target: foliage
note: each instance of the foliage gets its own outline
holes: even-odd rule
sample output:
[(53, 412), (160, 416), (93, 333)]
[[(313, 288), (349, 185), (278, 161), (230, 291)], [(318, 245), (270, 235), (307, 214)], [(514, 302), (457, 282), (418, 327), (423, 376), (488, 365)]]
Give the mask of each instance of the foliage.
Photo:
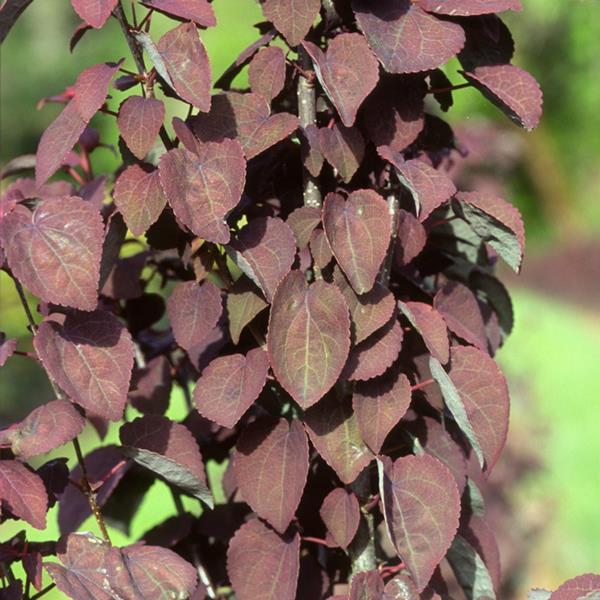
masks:
[[(197, 30), (218, 26), (208, 0), (148, 0), (134, 4), (129, 19), (118, 0), (71, 0), (83, 22), (71, 45), (113, 17), (120, 23), (138, 72), (125, 70), (122, 57), (83, 70), (72, 87), (49, 99), (66, 106), (41, 137), (36, 156), (15, 158), (2, 173), (9, 177), (35, 168), (35, 176), (13, 179), (0, 204), (0, 264), (13, 278), (30, 321), (34, 353), (52, 383), (56, 398), (0, 434), (0, 495), (2, 519), (17, 518), (43, 530), (49, 505), (58, 502), (62, 539), (34, 543), (18, 537), (2, 545), (3, 573), (14, 597), (28, 597), (46, 569), (58, 589), (70, 598), (236, 598), (240, 600), (312, 598), (443, 598), (458, 584), (469, 598), (495, 597), (498, 585), (497, 549), (477, 491), (494, 468), (507, 436), (509, 401), (506, 384), (492, 357), (512, 329), (510, 298), (492, 272), (499, 257), (517, 272), (522, 262), (524, 235), (520, 213), (503, 199), (476, 192), (458, 192), (446, 171), (461, 156), (451, 128), (438, 115), (452, 106), (454, 89), (472, 85), (516, 123), (532, 130), (541, 116), (541, 91), (530, 74), (511, 64), (514, 41), (496, 12), (521, 9), (518, 0), (383, 0), (375, 5), (365, 1), (265, 0), (256, 40), (213, 85), (210, 61)], [(112, 546), (103, 515), (107, 502), (118, 499), (136, 508), (155, 477), (171, 486), (178, 514), (139, 543), (119, 548)], [(117, 119), (122, 165), (115, 174), (94, 175), (91, 163), (100, 138), (88, 123), (98, 111)], [(101, 445), (84, 457), (77, 437), (87, 420), (103, 437), (110, 422), (120, 422), (120, 446)], [(80, 464), (69, 473), (65, 461), (53, 460), (35, 471), (26, 461), (72, 441)], [(228, 461), (222, 483), (226, 501), (217, 503), (204, 469), (208, 457)], [(165, 417), (173, 384), (186, 393), (190, 415), (181, 423)], [(457, 55), (466, 84), (452, 87), (438, 68)], [(155, 10), (174, 19), (173, 27), (158, 39), (150, 31)], [(175, 101), (189, 108), (187, 118), (165, 123), (165, 103)], [(199, 520), (186, 513), (180, 495), (196, 498), (204, 508)], [(2, 12), (3, 36), (21, 10), (9, 0)], [(100, 537), (76, 531), (90, 513), (96, 518)], [(25, 585), (11, 576), (10, 564), (21, 560), (28, 576)], [(39, 323), (30, 311), (23, 287), (39, 298)], [(17, 351), (14, 341), (1, 338), (2, 363)], [(247, 65), (250, 89), (235, 89), (235, 78)], [(140, 251), (124, 255), (123, 248), (132, 243)], [(117, 112), (110, 105), (126, 90)]]

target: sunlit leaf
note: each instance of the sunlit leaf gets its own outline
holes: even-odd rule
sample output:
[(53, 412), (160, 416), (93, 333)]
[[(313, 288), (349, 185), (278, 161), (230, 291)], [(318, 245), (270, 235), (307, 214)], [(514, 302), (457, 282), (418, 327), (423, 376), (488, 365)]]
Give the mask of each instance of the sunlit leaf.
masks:
[(143, 0), (142, 4), (147, 7), (164, 13), (172, 17), (178, 18), (187, 21), (192, 21), (198, 25), (205, 27), (211, 27), (216, 25), (216, 21), (213, 8), (208, 0)]
[(25, 521), (37, 529), (46, 529), (46, 513), (48, 506), (48, 499), (45, 487), (42, 479), (23, 464), (15, 460), (0, 460), (0, 499), (3, 509), (8, 509), (11, 513)]
[(79, 16), (88, 24), (97, 29), (102, 28), (116, 6), (119, 0), (71, 0), (71, 4)]
[(361, 515), (359, 503), (357, 497), (352, 493), (343, 488), (339, 487), (329, 493), (325, 498), (321, 506), (319, 513), (334, 543), (344, 549), (351, 543), (358, 529)]
[(286, 68), (285, 54), (281, 48), (274, 46), (264, 48), (255, 54), (250, 63), (248, 71), (248, 77), (252, 91), (260, 94), (269, 101), (276, 97), (282, 90), (285, 82)]
[(453, 16), (467, 16), (501, 12), (509, 10), (520, 11), (522, 7), (520, 0), (415, 0), (415, 3), (425, 10), (431, 12)]
[(556, 590), (550, 595), (550, 600), (587, 600), (589, 595), (590, 600), (594, 600), (592, 593), (600, 591), (600, 574), (588, 574), (580, 575), (565, 582)]
[(320, 6), (320, 0), (265, 0), (262, 6), (264, 16), (270, 21), (285, 38), (288, 43), (291, 47), (297, 46), (301, 42), (308, 32), (319, 12)]
[(405, 302), (398, 301), (398, 307), (421, 336), (431, 354), (443, 364), (447, 363), (449, 359), (449, 343), (447, 327), (443, 317), (438, 311), (428, 304), (420, 302)]
[(117, 122), (121, 135), (132, 152), (138, 159), (142, 160), (153, 145), (164, 119), (165, 111), (164, 105), (161, 101), (154, 98), (135, 96), (130, 96), (120, 106)]
[(268, 303), (264, 300), (256, 286), (245, 277), (241, 277), (230, 290), (226, 297), (226, 307), (231, 338), (234, 344), (238, 344), (243, 329), (261, 312), (268, 307)]

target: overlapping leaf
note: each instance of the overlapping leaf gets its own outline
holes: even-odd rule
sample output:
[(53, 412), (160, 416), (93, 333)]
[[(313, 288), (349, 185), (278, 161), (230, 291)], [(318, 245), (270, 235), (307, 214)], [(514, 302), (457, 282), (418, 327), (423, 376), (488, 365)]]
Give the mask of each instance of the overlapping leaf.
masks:
[(484, 561), (475, 548), (466, 540), (461, 535), (457, 535), (454, 540), (447, 554), (447, 559), (458, 581), (465, 592), (468, 598), (488, 598), (491, 600), (496, 600), (496, 595), (492, 579)]
[(424, 227), (416, 217), (407, 211), (400, 208), (398, 218), (398, 227), (394, 259), (397, 265), (401, 267), (406, 266), (420, 254), (424, 248), (427, 242), (427, 233)]
[(339, 546), (345, 550), (354, 538), (358, 529), (361, 515), (359, 503), (357, 498), (353, 493), (348, 491), (344, 488), (338, 487), (331, 491), (325, 498), (321, 506), (319, 513), (326, 526), (331, 539), (335, 545)]
[(216, 21), (213, 8), (208, 0), (143, 0), (143, 4), (147, 7), (165, 13), (169, 16), (179, 18), (185, 21), (191, 21), (203, 27), (211, 27), (215, 25)]
[(160, 181), (166, 196), (177, 218), (195, 234), (215, 243), (228, 243), (230, 236), (229, 229), (225, 221), (226, 216), (239, 203), (245, 182), (246, 165), (241, 146), (234, 140), (224, 140), (220, 142), (206, 143), (200, 146), (197, 155), (183, 148), (172, 149), (161, 157), (159, 168)]
[(452, 16), (470, 16), (501, 12), (509, 10), (520, 11), (522, 7), (520, 0), (416, 0), (416, 4), (427, 11)]
[[(591, 593), (600, 591), (600, 575), (587, 573), (587, 574), (580, 575), (565, 582), (550, 596), (550, 600), (586, 600)], [(594, 600), (593, 594), (589, 600)]]
[(431, 306), (427, 304), (419, 302), (403, 302), (399, 301), (398, 306), (401, 311), (407, 318), (413, 327), (418, 331), (431, 354), (443, 364), (447, 363), (449, 359), (449, 342), (447, 328), (445, 321), (441, 314)]
[(374, 191), (365, 189), (352, 192), (346, 201), (340, 194), (329, 193), (325, 199), (323, 210), (323, 225), (331, 248), (338, 263), (356, 292), (362, 294), (369, 292), (372, 288), (388, 248), (391, 232), (391, 223), (386, 201)]
[(352, 408), (351, 400), (347, 398), (342, 400), (337, 398), (334, 394), (329, 394), (316, 405), (305, 412), (305, 424), (311, 440), (317, 451), (335, 472), (343, 483), (348, 484), (352, 483), (360, 473), (372, 460), (373, 456), (361, 437), (357, 420)]
[(286, 73), (286, 62), (284, 53), (282, 49), (276, 46), (272, 46), (263, 49), (256, 53), (252, 59), (249, 66), (248, 75), (250, 86), (252, 91), (260, 94), (269, 101), (276, 97), (282, 90), (284, 86)]
[(0, 221), (0, 240), (11, 270), (30, 291), (44, 301), (85, 310), (94, 310), (97, 304), (98, 285), (104, 228), (100, 214), (93, 206), (76, 197), (64, 197), (39, 202), (32, 213), (23, 205), (18, 206)]
[(92, 27), (98, 29), (102, 28), (116, 6), (119, 0), (70, 0), (74, 9), (81, 18)]
[(134, 349), (130, 334), (112, 313), (99, 310), (92, 313), (73, 312), (68, 314), (63, 324), (50, 320), (42, 322), (34, 339), (34, 347), (47, 372), (67, 395), (71, 401), (81, 405), (93, 414), (115, 421), (121, 419), (126, 401), (134, 358)]
[(291, 47), (297, 46), (301, 42), (308, 32), (319, 12), (320, 6), (319, 0), (265, 0), (262, 6), (264, 16), (270, 21), (285, 38), (288, 43)]
[(423, 591), (430, 579), (435, 568), (441, 560), (450, 546), (458, 527), (460, 508), (460, 498), (453, 475), (441, 462), (431, 456), (425, 454), (420, 456), (408, 456), (397, 459), (392, 465), (391, 460), (378, 461), (380, 489), (385, 520), (390, 538), (398, 554), (410, 571), (419, 592)]
[(279, 382), (303, 408), (307, 408), (319, 400), (333, 386), (341, 372), (347, 357), (350, 345), (350, 324), (346, 302), (338, 288), (321, 280), (309, 286), (302, 272), (293, 271), (284, 278), (273, 298), (268, 333), (268, 350), (272, 369)]
[(460, 51), (465, 42), (465, 34), (461, 27), (454, 23), (437, 19), (409, 0), (383, 0), (375, 5), (367, 0), (354, 0), (352, 4), (358, 24), (365, 35), (371, 47), (387, 71), (394, 73), (411, 73), (430, 70), (442, 65)]
[(262, 349), (257, 348), (250, 351), (247, 355), (237, 354), (217, 357), (205, 368), (197, 382), (194, 392), (195, 406), (202, 415), (224, 427), (232, 428), (258, 397), (265, 383), (269, 366), (268, 357)]
[(46, 513), (48, 506), (48, 496), (42, 479), (36, 474), (31, 471), (23, 464), (15, 460), (0, 460), (0, 499), (3, 510), (7, 509), (14, 515), (24, 520), (37, 529), (46, 529)]
[(164, 103), (154, 98), (135, 96), (130, 96), (120, 106), (117, 122), (121, 135), (132, 152), (138, 159), (142, 160), (152, 146), (163, 123), (165, 112)]
[(7, 339), (5, 334), (2, 332), (0, 332), (0, 367), (4, 365), (9, 357), (12, 356), (16, 349), (17, 345), (17, 339)]
[(370, 571), (363, 571), (355, 574), (352, 578), (348, 600), (381, 600), (384, 589), (384, 583), (377, 569)]
[(300, 250), (304, 249), (308, 245), (312, 232), (318, 225), (321, 221), (321, 210), (315, 207), (303, 206), (293, 211), (288, 217), (286, 222), (293, 232), (296, 239), (297, 246)]
[(329, 163), (335, 168), (339, 175), (345, 182), (349, 182), (359, 167), (364, 157), (365, 151), (365, 142), (359, 130), (353, 127), (347, 127), (341, 126), (336, 123), (331, 129), (322, 127), (319, 131), (319, 148)]
[(229, 291), (226, 297), (226, 307), (228, 319), (229, 330), (233, 343), (237, 345), (243, 330), (254, 318), (268, 306), (268, 304), (261, 295), (258, 288), (245, 277), (240, 277)]
[(144, 368), (134, 371), (132, 386), (132, 391), (129, 392), (129, 400), (133, 406), (143, 414), (163, 414), (168, 408), (172, 384), (171, 366), (165, 356), (158, 356), (149, 361)]
[(325, 53), (317, 46), (311, 42), (303, 42), (304, 47), (312, 58), (317, 76), (325, 92), (337, 110), (343, 123), (347, 127), (351, 127), (354, 123), (358, 110), (366, 98), (375, 87), (379, 78), (377, 60), (371, 51), (364, 37), (356, 33), (341, 33), (331, 40)]
[(323, 230), (320, 229), (313, 230), (309, 244), (310, 251), (313, 258), (314, 266), (319, 269), (325, 269), (329, 264), (333, 258), (333, 254), (330, 247)]
[(293, 519), (304, 490), (309, 468), (308, 440), (300, 421), (294, 418), (291, 423), (281, 418), (264, 417), (253, 422), (245, 428), (237, 443), (234, 461), (234, 472), (242, 497), (260, 517), (264, 519), (280, 533), (284, 533)]
[(292, 535), (282, 536), (271, 530), (259, 520), (255, 519), (243, 525), (236, 533), (230, 542), (227, 554), (227, 571), (236, 596), (240, 600), (295, 600), (299, 569), (300, 535), (296, 533)]

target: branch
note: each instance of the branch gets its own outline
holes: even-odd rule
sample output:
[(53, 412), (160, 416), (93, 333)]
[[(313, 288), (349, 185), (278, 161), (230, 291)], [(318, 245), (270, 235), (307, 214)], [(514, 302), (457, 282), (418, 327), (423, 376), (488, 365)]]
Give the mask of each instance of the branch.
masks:
[(366, 467), (358, 476), (354, 482), (350, 485), (350, 489), (356, 494), (363, 508), (358, 532), (348, 550), (351, 560), (351, 577), (361, 572), (374, 570), (376, 566), (374, 517), (372, 513), (364, 509), (365, 505), (369, 503), (371, 494), (370, 481), (370, 471)]
[(395, 250), (397, 235), (399, 213), (398, 204), (398, 198), (394, 193), (387, 196), (388, 211), (391, 222), (391, 236), (386, 256), (380, 270), (377, 281), (386, 287), (388, 287), (390, 282), (391, 271)]

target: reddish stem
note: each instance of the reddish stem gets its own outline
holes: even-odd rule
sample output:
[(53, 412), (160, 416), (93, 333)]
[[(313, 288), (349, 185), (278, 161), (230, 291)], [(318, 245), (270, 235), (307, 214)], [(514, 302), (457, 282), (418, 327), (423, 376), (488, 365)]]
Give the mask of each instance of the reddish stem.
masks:
[(434, 379), (428, 379), (411, 386), (411, 392), (413, 392), (421, 389), (431, 384), (432, 383), (434, 383)]
[(463, 89), (469, 87), (471, 87), (471, 83), (465, 83), (463, 84), (454, 85), (441, 88), (431, 88), (426, 92), (429, 94), (437, 94), (451, 92), (457, 90)]
[(320, 538), (311, 537), (309, 536), (304, 536), (306, 537), (302, 537), (302, 541), (315, 543), (329, 548), (329, 544), (324, 540)]

